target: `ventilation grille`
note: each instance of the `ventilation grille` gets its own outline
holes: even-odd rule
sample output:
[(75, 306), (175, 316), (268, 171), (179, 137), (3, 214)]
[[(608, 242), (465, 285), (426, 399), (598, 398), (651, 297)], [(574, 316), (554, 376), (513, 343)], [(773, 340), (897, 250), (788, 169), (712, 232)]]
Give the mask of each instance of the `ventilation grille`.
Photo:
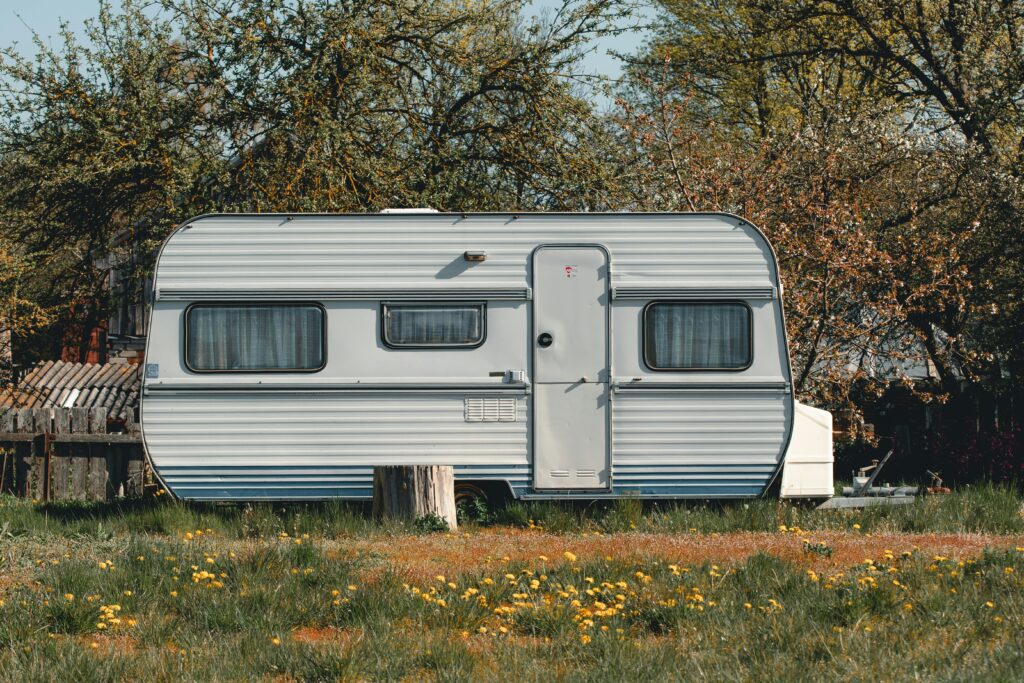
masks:
[(513, 422), (517, 421), (516, 412), (516, 400), (512, 398), (465, 398), (465, 422)]

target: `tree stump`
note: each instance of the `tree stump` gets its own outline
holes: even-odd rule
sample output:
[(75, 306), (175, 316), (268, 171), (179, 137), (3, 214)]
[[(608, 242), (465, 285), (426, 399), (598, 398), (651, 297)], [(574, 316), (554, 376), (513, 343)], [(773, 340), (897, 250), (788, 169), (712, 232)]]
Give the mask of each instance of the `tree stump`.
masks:
[(447, 522), (450, 530), (457, 530), (453, 466), (379, 466), (374, 468), (374, 482), (373, 505), (374, 516), (413, 520), (432, 513)]

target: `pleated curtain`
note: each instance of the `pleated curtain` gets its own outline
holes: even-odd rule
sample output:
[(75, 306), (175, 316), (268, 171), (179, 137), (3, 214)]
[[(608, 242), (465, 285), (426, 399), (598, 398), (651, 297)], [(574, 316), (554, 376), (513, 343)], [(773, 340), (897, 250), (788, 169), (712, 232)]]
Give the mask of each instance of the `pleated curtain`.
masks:
[(653, 367), (661, 369), (733, 369), (746, 367), (750, 361), (750, 312), (745, 305), (725, 303), (664, 303), (654, 305), (647, 311), (647, 361)]
[(385, 325), (385, 340), (391, 345), (428, 346), (451, 346), (476, 344), (482, 337), (482, 306), (435, 306), (389, 305), (386, 312)]
[(319, 368), (323, 362), (323, 311), (317, 306), (288, 305), (264, 306), (198, 306), (189, 310), (187, 330), (188, 364), (194, 370), (242, 371), (247, 370), (307, 370)]

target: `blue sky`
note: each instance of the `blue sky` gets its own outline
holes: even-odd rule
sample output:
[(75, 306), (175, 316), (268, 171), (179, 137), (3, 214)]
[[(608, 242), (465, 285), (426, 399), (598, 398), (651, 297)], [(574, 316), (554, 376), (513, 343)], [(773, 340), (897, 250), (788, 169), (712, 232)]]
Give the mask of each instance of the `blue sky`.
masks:
[[(22, 53), (29, 54), (33, 52), (32, 31), (36, 32), (53, 44), (59, 43), (59, 33), (61, 21), (66, 21), (74, 32), (78, 33), (82, 31), (84, 21), (98, 12), (99, 0), (0, 0), (0, 46), (11, 46), (14, 42)], [(632, 31), (603, 41), (587, 57), (583, 67), (587, 73), (602, 74), (610, 78), (617, 78), (621, 72), (619, 62), (609, 55), (609, 51), (628, 53), (634, 51), (642, 44), (644, 36), (641, 32)], [(532, 4), (538, 13), (560, 5), (560, 0), (533, 0)], [(599, 103), (606, 104), (605, 98), (598, 98)], [(649, 11), (645, 13), (648, 18), (654, 15)]]

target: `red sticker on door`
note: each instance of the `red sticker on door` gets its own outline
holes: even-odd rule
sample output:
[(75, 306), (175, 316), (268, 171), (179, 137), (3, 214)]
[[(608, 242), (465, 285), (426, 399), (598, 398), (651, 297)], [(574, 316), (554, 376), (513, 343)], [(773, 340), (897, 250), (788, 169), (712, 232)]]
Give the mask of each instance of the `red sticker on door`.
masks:
[(575, 278), (577, 275), (578, 265), (564, 265), (565, 278)]

